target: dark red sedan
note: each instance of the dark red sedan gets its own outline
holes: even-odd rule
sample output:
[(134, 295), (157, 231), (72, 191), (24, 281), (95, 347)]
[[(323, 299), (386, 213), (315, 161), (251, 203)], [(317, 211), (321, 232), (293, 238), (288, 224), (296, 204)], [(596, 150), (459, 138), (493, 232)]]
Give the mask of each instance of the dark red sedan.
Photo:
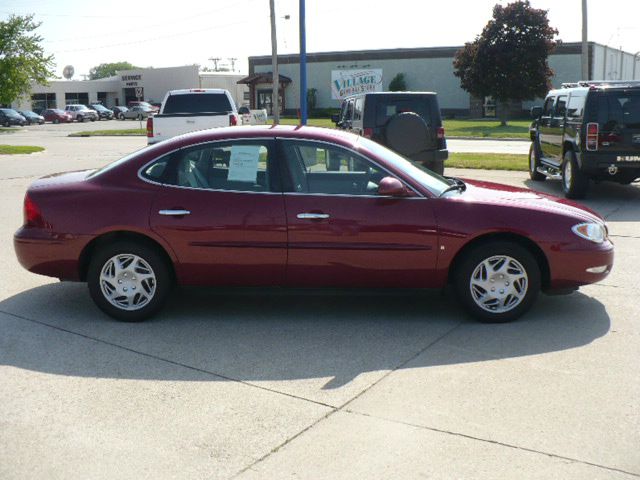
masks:
[(44, 111), (43, 110), (42, 115), (46, 122), (51, 122), (56, 124), (59, 123), (69, 123), (73, 121), (73, 117), (68, 113), (63, 110), (57, 109), (48, 109)]
[(482, 321), (501, 322), (516, 319), (532, 305), (539, 291), (568, 292), (605, 278), (613, 266), (613, 249), (602, 217), (573, 203), (536, 192), (494, 184), (441, 177), (415, 165), (373, 141), (340, 131), (308, 127), (231, 127), (192, 133), (147, 147), (99, 170), (65, 173), (42, 178), (29, 187), (24, 202), (24, 225), (15, 233), (14, 242), (19, 262), (31, 272), (67, 280), (86, 281), (95, 303), (108, 314), (124, 321), (142, 321), (159, 309), (175, 283), (184, 285), (247, 286), (442, 288), (452, 283), (464, 307)]

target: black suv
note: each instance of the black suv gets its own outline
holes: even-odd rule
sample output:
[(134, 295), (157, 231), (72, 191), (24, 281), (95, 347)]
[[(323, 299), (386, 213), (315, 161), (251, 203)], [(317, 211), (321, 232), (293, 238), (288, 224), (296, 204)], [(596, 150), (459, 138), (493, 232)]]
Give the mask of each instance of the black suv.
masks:
[(422, 164), (440, 175), (444, 170), (444, 161), (449, 157), (436, 93), (430, 92), (369, 92), (346, 97), (342, 102), (340, 114), (332, 117), (338, 128), (364, 136), (384, 145), (411, 160)]
[(534, 120), (530, 130), (532, 142), (529, 155), (529, 172), (531, 180), (542, 181), (548, 177), (561, 179), (564, 193), (567, 198), (583, 198), (588, 190), (589, 180), (608, 180), (627, 185), (640, 177), (640, 82), (626, 81), (582, 81), (577, 83), (563, 84), (562, 88), (550, 91), (546, 97), (543, 107), (533, 107), (530, 112)]

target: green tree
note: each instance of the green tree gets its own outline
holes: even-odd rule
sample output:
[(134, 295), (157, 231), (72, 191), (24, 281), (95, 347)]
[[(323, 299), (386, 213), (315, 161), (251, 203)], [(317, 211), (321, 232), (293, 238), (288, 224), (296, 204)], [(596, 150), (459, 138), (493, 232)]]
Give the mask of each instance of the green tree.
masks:
[(89, 79), (94, 80), (108, 77), (116, 75), (117, 71), (126, 70), (131, 70), (141, 68), (136, 66), (135, 66), (130, 63), (125, 61), (110, 63), (104, 63), (94, 67), (90, 69), (89, 74)]
[(548, 56), (554, 49), (557, 43), (554, 39), (558, 31), (550, 26), (546, 10), (532, 8), (528, 0), (519, 0), (504, 7), (498, 4), (493, 7), (493, 17), (484, 28), (481, 34), (457, 52), (454, 59), (454, 74), (461, 79), (461, 87), (476, 97), (492, 96), (497, 101), (501, 124), (507, 125), (507, 110), (503, 105), (510, 101), (522, 101), (544, 96), (551, 87), (551, 78), (554, 72), (548, 65)]
[(46, 84), (48, 78), (53, 77), (54, 59), (53, 55), (46, 56), (41, 45), (43, 38), (33, 32), (41, 25), (33, 20), (33, 15), (22, 16), (12, 15), (6, 21), (0, 21), (0, 104), (10, 104), (19, 97), (30, 92), (32, 83)]
[(404, 73), (398, 73), (391, 81), (389, 85), (389, 91), (406, 91), (408, 90), (406, 82)]

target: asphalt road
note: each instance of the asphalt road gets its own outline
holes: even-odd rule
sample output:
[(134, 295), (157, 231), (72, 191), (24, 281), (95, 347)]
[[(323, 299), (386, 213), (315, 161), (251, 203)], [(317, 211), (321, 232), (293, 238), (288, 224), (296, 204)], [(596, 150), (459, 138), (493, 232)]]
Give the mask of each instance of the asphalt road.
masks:
[[(84, 284), (62, 283), (26, 272), (16, 263), (11, 237), (22, 221), (22, 201), (25, 190), (34, 177), (58, 171), (99, 166), (145, 145), (142, 138), (65, 138), (62, 131), (104, 127), (113, 122), (85, 125), (30, 127), (26, 132), (0, 136), (0, 143), (43, 145), (48, 150), (34, 155), (0, 156), (0, 416), (0, 479), (61, 479), (202, 478), (213, 479), (340, 479), (495, 478), (630, 479), (640, 477), (640, 300), (640, 186), (596, 185), (585, 203), (606, 216), (616, 249), (615, 269), (605, 281), (565, 297), (541, 296), (532, 310), (518, 322), (504, 325), (481, 325), (467, 318), (448, 293), (270, 292), (179, 288), (158, 318), (142, 324), (122, 324), (109, 319), (94, 307)], [(456, 170), (451, 174), (537, 188), (559, 195), (559, 182), (529, 183), (524, 173)]]

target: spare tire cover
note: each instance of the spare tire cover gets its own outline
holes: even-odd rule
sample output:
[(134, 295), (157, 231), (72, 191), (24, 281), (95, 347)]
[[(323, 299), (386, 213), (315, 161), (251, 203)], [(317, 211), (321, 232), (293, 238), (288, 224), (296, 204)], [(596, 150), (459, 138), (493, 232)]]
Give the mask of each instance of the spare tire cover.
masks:
[(432, 147), (432, 142), (429, 127), (423, 118), (419, 115), (413, 112), (404, 112), (393, 116), (387, 123), (385, 135), (386, 139), (386, 143), (388, 147), (405, 156), (410, 156), (417, 153)]

